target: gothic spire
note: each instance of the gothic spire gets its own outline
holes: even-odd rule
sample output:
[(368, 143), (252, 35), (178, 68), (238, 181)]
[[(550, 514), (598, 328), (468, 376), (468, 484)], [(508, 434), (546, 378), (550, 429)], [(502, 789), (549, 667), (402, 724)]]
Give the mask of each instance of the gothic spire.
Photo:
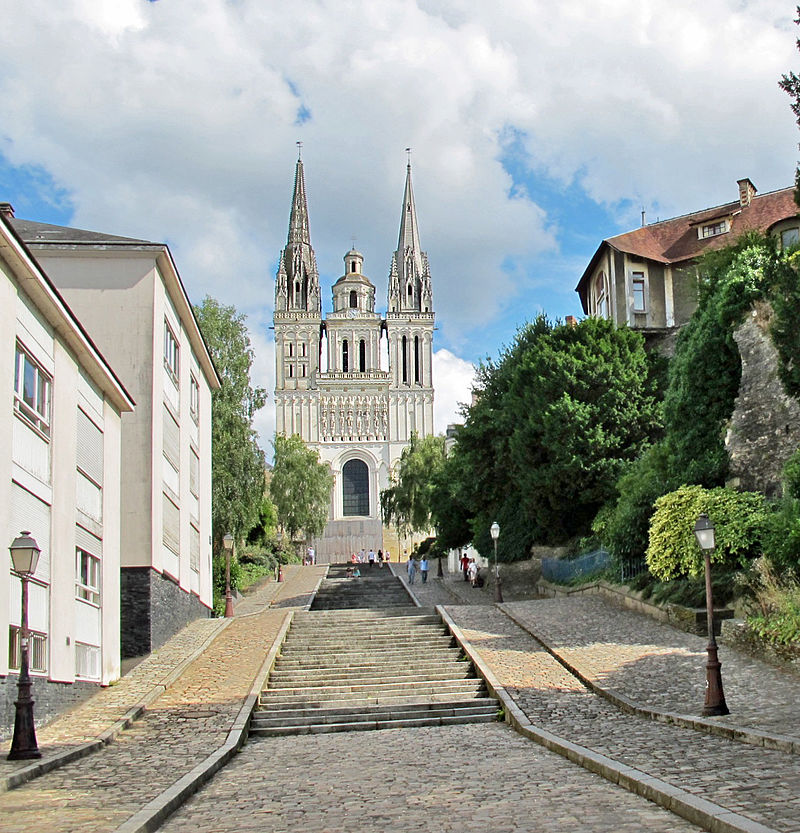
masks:
[(276, 282), (275, 311), (285, 311), (294, 310), (321, 314), (321, 304), (319, 280), (315, 254), (311, 245), (309, 228), (308, 213), (302, 159), (298, 156), (296, 167), (293, 197), (286, 248), (281, 252), (280, 263)]
[(287, 244), (290, 245), (299, 243), (310, 245), (310, 237), (307, 206), (302, 159), (298, 157), (296, 167), (293, 200), (290, 216), (289, 229)]
[(404, 311), (432, 312), (432, 301), (427, 257), (421, 249), (411, 175), (410, 157), (407, 169), (398, 243), (398, 247), (393, 256), (390, 272), (389, 301), (389, 310), (397, 312)]

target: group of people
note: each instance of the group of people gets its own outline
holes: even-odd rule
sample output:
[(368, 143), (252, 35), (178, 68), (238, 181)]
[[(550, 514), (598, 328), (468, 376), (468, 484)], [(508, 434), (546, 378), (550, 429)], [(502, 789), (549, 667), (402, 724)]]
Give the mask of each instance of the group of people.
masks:
[(480, 574), (480, 570), (478, 565), (474, 558), (470, 558), (464, 553), (460, 560), (460, 565), (463, 573), (464, 581), (469, 581), (472, 587), (481, 587), (483, 584), (483, 579)]
[(417, 570), (418, 568), (423, 584), (427, 582), (429, 567), (429, 563), (427, 557), (423, 555), (418, 563), (413, 554), (409, 555), (406, 550), (406, 565), (408, 576), (408, 580), (409, 584), (413, 584)]
[(371, 568), (377, 562), (381, 568), (386, 560), (387, 563), (390, 559), (388, 549), (385, 554), (380, 548), (377, 553), (371, 548), (368, 553), (362, 548), (359, 553), (351, 553), (351, 563), (358, 564), (367, 563)]

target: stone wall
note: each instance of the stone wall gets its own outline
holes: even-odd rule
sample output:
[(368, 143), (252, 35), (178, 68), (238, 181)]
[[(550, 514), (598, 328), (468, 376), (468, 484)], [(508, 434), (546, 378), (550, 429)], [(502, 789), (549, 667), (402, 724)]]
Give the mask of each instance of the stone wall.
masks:
[(779, 358), (768, 332), (773, 313), (770, 305), (758, 303), (734, 334), (742, 362), (742, 376), (739, 391), (725, 441), (730, 460), (731, 484), (743, 490), (761, 491), (772, 498), (781, 495), (782, 468), (790, 456), (800, 445), (800, 404), (786, 394), (778, 375)]
[(199, 618), (208, 618), (211, 614), (211, 610), (201, 603), (198, 597), (181, 589), (175, 581), (147, 567), (122, 568), (121, 575), (121, 658), (134, 657), (149, 653), (160, 646), (187, 624)]
[[(37, 728), (49, 722), (57, 715), (87, 698), (100, 688), (99, 684), (85, 681), (77, 681), (73, 683), (52, 682), (32, 674), (32, 697), (34, 701), (34, 717)], [(15, 712), (14, 702), (17, 696), (17, 674), (0, 677), (0, 741), (12, 737)]]

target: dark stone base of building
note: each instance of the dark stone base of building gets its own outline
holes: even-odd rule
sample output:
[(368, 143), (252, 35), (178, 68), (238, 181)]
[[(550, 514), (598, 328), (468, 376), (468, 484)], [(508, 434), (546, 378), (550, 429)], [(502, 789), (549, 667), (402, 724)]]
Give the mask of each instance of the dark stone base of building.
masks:
[[(32, 675), (32, 697), (34, 701), (34, 719), (37, 727), (45, 725), (62, 712), (83, 701), (100, 689), (100, 684), (84, 681), (77, 681), (72, 683), (54, 682)], [(9, 739), (13, 733), (18, 676), (14, 674), (0, 677), (0, 740)]]
[(159, 647), (187, 624), (199, 618), (208, 618), (212, 611), (200, 602), (198, 597), (181, 589), (173, 580), (148, 567), (137, 567), (121, 569), (121, 657), (125, 659), (146, 654)]

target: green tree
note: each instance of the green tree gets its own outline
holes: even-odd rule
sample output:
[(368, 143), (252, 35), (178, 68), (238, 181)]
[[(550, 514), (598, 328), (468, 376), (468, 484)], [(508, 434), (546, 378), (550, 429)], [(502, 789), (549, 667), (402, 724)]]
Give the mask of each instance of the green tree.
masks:
[(201, 330), (222, 381), (222, 387), (212, 394), (212, 515), (214, 550), (219, 553), (223, 536), (229, 533), (241, 541), (258, 521), (265, 488), (265, 459), (252, 426), (253, 417), (266, 401), (265, 390), (251, 385), (250, 374), (254, 355), (243, 315), (230, 306), (223, 305), (207, 296), (194, 310)]
[[(797, 120), (798, 126), (800, 126), (800, 77), (795, 72), (791, 71), (783, 75), (779, 85), (793, 100), (791, 106), (791, 108)], [(795, 202), (800, 206), (800, 167), (797, 167), (795, 174)], [(800, 26), (800, 6), (796, 6), (797, 17), (794, 22)], [(800, 50), (800, 39), (796, 39), (796, 46)]]
[(440, 469), (432, 475), (431, 506), (431, 519), (437, 533), (436, 547), (443, 552), (465, 546), (472, 540), (472, 530), (470, 524), (470, 511), (465, 494), (466, 473), (464, 469), (464, 456), (454, 452), (446, 457)]
[(323, 530), (327, 521), (333, 477), (328, 466), (320, 462), (318, 453), (306, 446), (298, 435), (287, 437), (276, 433), (274, 441), (274, 465), (270, 486), (270, 495), (277, 509), (278, 522), (287, 530), (290, 542), (294, 542), (298, 533), (302, 532), (304, 539), (320, 534)]

